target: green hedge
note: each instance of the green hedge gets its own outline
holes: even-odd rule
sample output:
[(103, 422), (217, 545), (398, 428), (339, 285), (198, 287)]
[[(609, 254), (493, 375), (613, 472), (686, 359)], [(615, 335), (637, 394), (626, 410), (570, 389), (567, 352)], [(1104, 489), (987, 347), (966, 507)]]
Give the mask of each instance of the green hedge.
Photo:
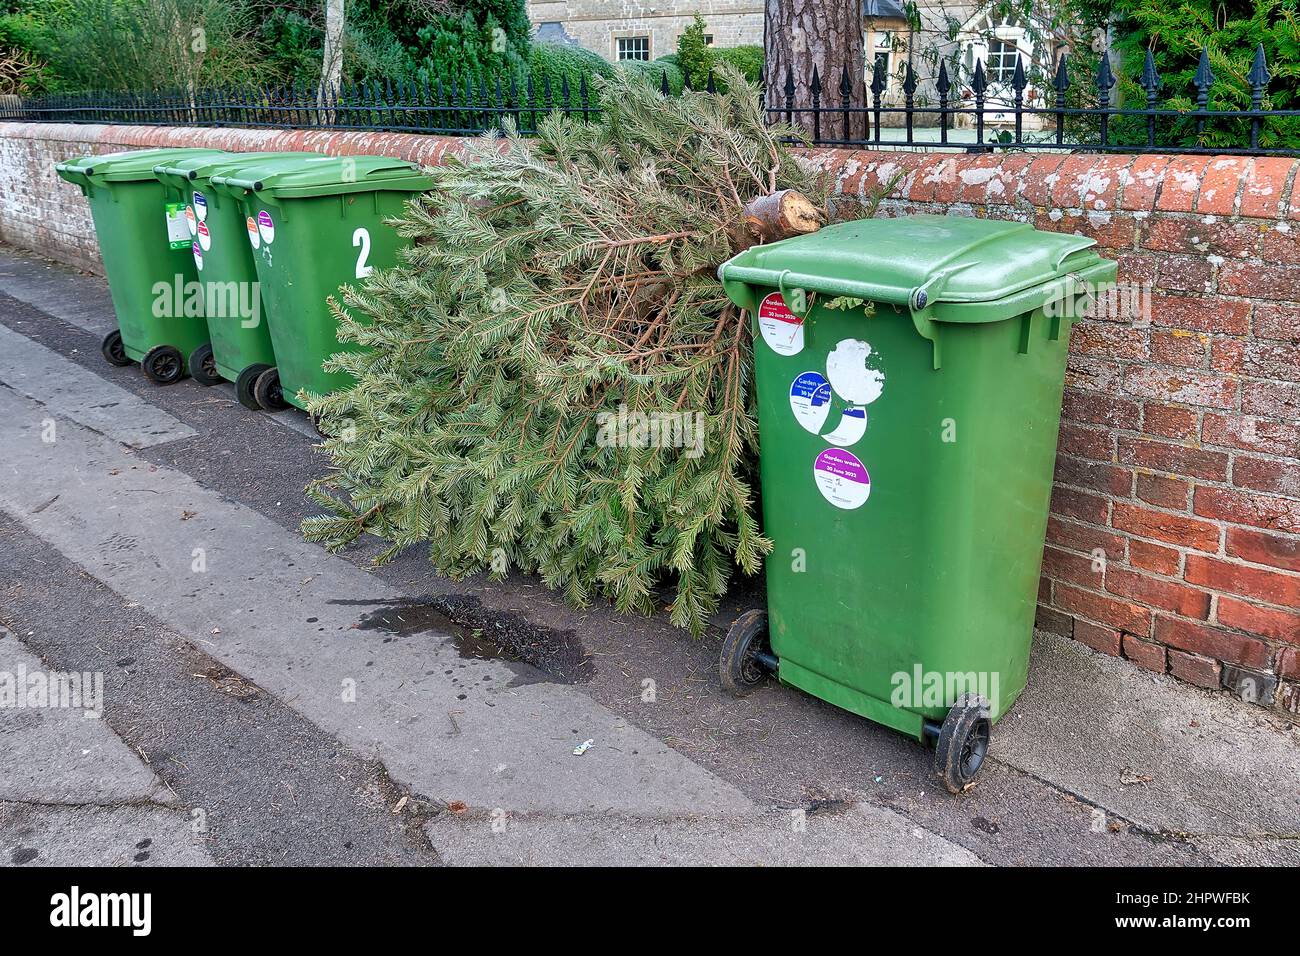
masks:
[(680, 68), (674, 62), (667, 62), (665, 58), (650, 62), (626, 61), (619, 66), (626, 72), (643, 76), (657, 88), (662, 88), (663, 78), (667, 77), (670, 94), (679, 94), (684, 86), (684, 76)]
[(596, 76), (614, 76), (614, 66), (596, 54), (583, 48), (551, 43), (533, 43), (529, 52), (528, 67), (532, 75), (536, 95), (540, 101), (544, 94), (544, 78), (549, 75), (553, 101), (558, 101), (561, 95), (562, 79), (567, 78), (570, 87), (571, 103), (578, 105), (580, 84), (585, 77), (588, 89), (594, 94), (592, 79)]
[[(763, 50), (760, 45), (745, 45), (731, 48), (708, 48), (709, 56), (713, 63), (715, 72), (718, 64), (724, 62), (740, 70), (749, 81), (756, 84), (761, 83), (764, 61)], [(675, 53), (663, 56), (652, 62), (669, 67), (684, 79), (684, 74), (681, 69), (679, 55)]]
[(751, 83), (761, 83), (764, 63), (763, 46), (754, 44), (728, 48), (715, 48), (713, 52), (718, 60), (728, 63), (741, 71)]

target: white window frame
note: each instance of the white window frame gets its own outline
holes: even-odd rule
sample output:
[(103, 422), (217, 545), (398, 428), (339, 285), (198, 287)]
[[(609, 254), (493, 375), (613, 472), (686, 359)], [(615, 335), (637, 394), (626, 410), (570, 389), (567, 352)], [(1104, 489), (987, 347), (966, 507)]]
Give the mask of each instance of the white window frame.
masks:
[[(648, 33), (630, 33), (621, 35), (615, 35), (613, 38), (615, 58), (617, 62), (650, 62), (653, 58), (653, 44), (652, 35)], [(645, 47), (645, 57), (633, 56), (623, 56), (624, 44), (630, 44), (635, 41), (644, 41)]]
[(1011, 83), (1014, 73), (1017, 59), (1023, 58), (1024, 53), (1015, 40), (998, 37), (991, 42), (999, 46), (988, 45), (985, 55), (985, 67), (988, 80), (992, 83)]
[[(1033, 45), (1023, 25), (1012, 22), (994, 23), (989, 13), (985, 11), (975, 15), (964, 24), (958, 35), (962, 53), (962, 60), (968, 70), (973, 70), (976, 61), (983, 64), (986, 77), (990, 85), (1009, 88), (1014, 74), (1016, 55), (1024, 62), (1026, 69), (1035, 62)], [(993, 42), (1006, 45), (997, 53), (990, 47), (990, 36)], [(995, 54), (999, 57), (996, 66), (994, 60)]]

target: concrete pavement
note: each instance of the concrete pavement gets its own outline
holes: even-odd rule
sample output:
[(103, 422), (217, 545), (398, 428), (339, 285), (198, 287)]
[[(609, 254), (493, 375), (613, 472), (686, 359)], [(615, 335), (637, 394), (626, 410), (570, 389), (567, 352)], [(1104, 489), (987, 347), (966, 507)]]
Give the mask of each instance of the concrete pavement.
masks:
[[(931, 780), (928, 755), (918, 745), (786, 688), (767, 687), (742, 702), (723, 697), (712, 674), (716, 640), (692, 641), (658, 620), (630, 619), (603, 609), (575, 612), (528, 578), (454, 583), (437, 578), (417, 553), (372, 571), (373, 544), (335, 557), (301, 541), (296, 523), (312, 510), (300, 487), (323, 469), (301, 414), (249, 415), (223, 388), (152, 387), (135, 368), (113, 369), (98, 356), (98, 337), (114, 323), (103, 283), (24, 256), (0, 253), (0, 615), (24, 646), (66, 668), (129, 672), (109, 688), (100, 730), (116, 732), (145, 773), (166, 781), (179, 807), (206, 811), (203, 852), (218, 862), (698, 863), (1123, 863), (1296, 862), (1297, 729), (1231, 699), (1142, 673), (1070, 642), (1039, 635), (1029, 691), (995, 732), (993, 758), (974, 791), (954, 800)], [(492, 650), (493, 629), (534, 629), (588, 663), (571, 673), (549, 660)], [(61, 808), (27, 810), (29, 838), (53, 847), (79, 824)], [(29, 772), (0, 784), (19, 805), (41, 774)], [(571, 748), (589, 737), (597, 743), (579, 758)], [(5, 859), (13, 842), (0, 818)], [(0, 734), (13, 715), (0, 709)]]
[[(6, 710), (0, 718), (0, 748), (5, 754), (5, 771), (0, 777), (0, 832), (3, 836), (3, 865), (65, 865), (76, 862), (98, 865), (208, 865), (212, 862), (194, 818), (169, 789), (106, 723), (79, 708), (44, 707)], [(8, 628), (0, 628), (0, 673), (35, 674), (49, 670)]]

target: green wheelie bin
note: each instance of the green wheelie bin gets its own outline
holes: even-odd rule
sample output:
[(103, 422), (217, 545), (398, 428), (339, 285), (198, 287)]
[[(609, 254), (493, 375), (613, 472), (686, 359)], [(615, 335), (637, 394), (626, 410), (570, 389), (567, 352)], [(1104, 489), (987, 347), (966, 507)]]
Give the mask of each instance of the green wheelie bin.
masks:
[(226, 380), (235, 383), (237, 398), (246, 408), (279, 411), (288, 405), (264, 391), (258, 401), (256, 383), (260, 375), (276, 365), (253, 255), (241, 202), (226, 192), (211, 187), (210, 177), (251, 165), (266, 166), (297, 162), (320, 155), (306, 152), (261, 152), (183, 157), (155, 165), (153, 174), (183, 204), (187, 228), (193, 241), (191, 249), (201, 291), (209, 338), (188, 357), (188, 368), (196, 381), (209, 387)]
[(760, 442), (761, 499), (765, 533), (775, 545), (765, 564), (767, 610), (746, 611), (730, 626), (720, 656), (721, 681), (731, 693), (746, 693), (768, 674), (856, 714), (935, 744), (935, 769), (953, 793), (968, 786), (987, 752), (991, 725), (1007, 711), (1026, 683), (1059, 425), (1070, 324), (1099, 284), (1113, 282), (1117, 266), (1097, 255), (1091, 238), (1037, 231), (1027, 224), (952, 216), (924, 216), (839, 223), (813, 234), (750, 248), (719, 267), (726, 294), (751, 315)]
[(383, 220), (401, 214), (408, 199), (432, 186), (431, 180), (414, 163), (380, 156), (311, 157), (298, 163), (242, 166), (237, 170), (212, 175), (213, 187), (237, 198), (242, 204), (268, 320), (276, 367), (260, 375), (257, 382), (258, 394), (270, 402), (285, 401), (305, 410), (299, 391), (324, 394), (349, 385), (355, 380), (343, 371), (326, 372), (322, 365), (335, 353), (359, 350), (357, 344), (338, 342), (336, 321), (327, 302), (344, 284), (355, 284), (375, 270), (397, 265), (401, 249), (410, 243)]
[(79, 186), (89, 202), (119, 328), (103, 339), (102, 352), (111, 364), (125, 366), (137, 360), (148, 378), (158, 384), (171, 384), (186, 374), (186, 358), (207, 341), (208, 331), (202, 312), (186, 292), (197, 279), (183, 207), (156, 178), (153, 171), (155, 164), (193, 157), (230, 155), (218, 150), (187, 148), (137, 150), (100, 156), (82, 157), (55, 165), (58, 176)]

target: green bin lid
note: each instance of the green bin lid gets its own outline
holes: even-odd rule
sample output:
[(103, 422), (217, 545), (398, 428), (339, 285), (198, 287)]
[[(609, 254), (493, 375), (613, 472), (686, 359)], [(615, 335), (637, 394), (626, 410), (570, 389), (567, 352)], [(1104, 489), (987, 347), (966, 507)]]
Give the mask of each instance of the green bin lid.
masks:
[(154, 168), (155, 174), (186, 178), (191, 181), (206, 180), (216, 173), (236, 171), (242, 167), (275, 161), (296, 160), (319, 156), (320, 154), (304, 152), (265, 151), (245, 153), (224, 153), (216, 155), (198, 154), (160, 162)]
[(1096, 241), (1083, 236), (1040, 231), (1025, 223), (958, 216), (918, 215), (900, 218), (872, 218), (836, 224), (807, 235), (752, 247), (720, 266), (721, 280), (786, 289), (794, 288), (921, 308), (942, 303), (971, 303), (996, 301), (1103, 262), (1092, 249)]
[(83, 182), (93, 177), (100, 182), (126, 182), (155, 180), (154, 167), (159, 164), (177, 162), (194, 157), (222, 157), (231, 155), (221, 150), (193, 148), (163, 148), (135, 150), (103, 155), (81, 157), (56, 165), (56, 170), (61, 177), (75, 182)]
[(299, 163), (253, 164), (213, 175), (212, 181), (217, 184), (265, 194), (275, 199), (316, 197), (349, 193), (383, 191), (422, 191), (431, 187), (432, 182), (417, 164), (388, 157), (364, 155), (360, 156), (326, 156), (306, 158)]

